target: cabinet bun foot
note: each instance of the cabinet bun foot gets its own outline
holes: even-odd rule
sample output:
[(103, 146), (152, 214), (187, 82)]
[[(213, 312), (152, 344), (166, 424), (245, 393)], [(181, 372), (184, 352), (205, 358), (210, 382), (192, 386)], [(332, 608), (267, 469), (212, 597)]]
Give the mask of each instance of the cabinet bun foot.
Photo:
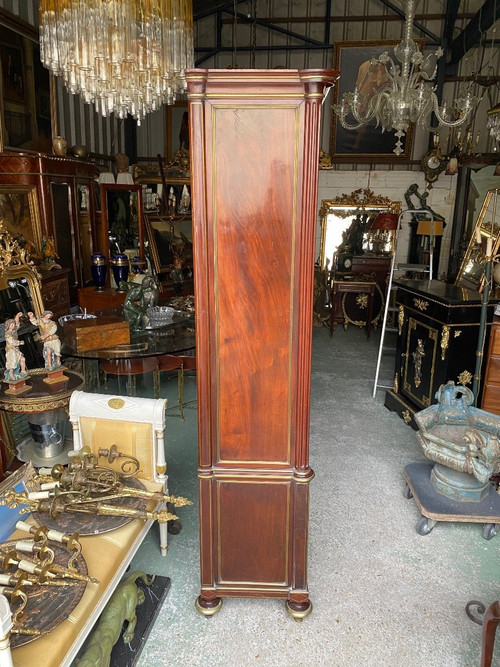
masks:
[(310, 615), (313, 609), (312, 603), (308, 600), (301, 602), (295, 602), (288, 600), (286, 602), (286, 609), (289, 614), (298, 622), (300, 622), (309, 615)]
[(218, 612), (222, 607), (223, 602), (222, 598), (218, 598), (206, 599), (199, 595), (195, 602), (195, 607), (197, 611), (203, 615), (208, 617), (212, 616)]

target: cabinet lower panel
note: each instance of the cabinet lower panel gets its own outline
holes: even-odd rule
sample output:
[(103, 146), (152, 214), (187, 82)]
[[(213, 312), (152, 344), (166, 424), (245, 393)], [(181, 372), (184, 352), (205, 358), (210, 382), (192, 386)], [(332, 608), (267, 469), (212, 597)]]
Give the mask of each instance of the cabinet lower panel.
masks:
[(305, 571), (307, 544), (307, 515), (309, 496), (309, 480), (297, 482), (292, 476), (282, 477), (268, 473), (259, 477), (250, 474), (232, 477), (228, 479), (227, 475), (205, 477), (206, 471), (200, 474), (200, 498), (208, 499), (201, 512), (201, 550), (203, 554), (211, 553), (214, 558), (202, 560), (202, 590), (215, 591), (218, 596), (234, 596), (243, 593), (252, 596), (266, 595), (287, 598), (294, 589), (302, 591), (306, 589)]

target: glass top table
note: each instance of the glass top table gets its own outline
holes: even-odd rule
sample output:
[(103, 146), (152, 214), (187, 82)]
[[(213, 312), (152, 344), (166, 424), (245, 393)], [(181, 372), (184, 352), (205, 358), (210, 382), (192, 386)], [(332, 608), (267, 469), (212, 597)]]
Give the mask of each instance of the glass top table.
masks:
[(78, 351), (73, 349), (64, 342), (64, 330), (61, 337), (62, 346), (61, 351), (62, 357), (70, 357), (84, 359), (110, 360), (115, 359), (136, 359), (167, 354), (178, 354), (195, 349), (195, 341), (194, 318), (186, 313), (181, 316), (174, 317), (172, 323), (158, 328), (131, 333), (130, 343), (101, 349)]
[[(82, 370), (85, 380), (85, 387), (86, 391), (92, 391), (99, 387), (99, 362), (116, 361), (118, 365), (132, 367), (135, 375), (150, 372), (152, 358), (165, 355), (193, 354), (195, 343), (194, 314), (190, 312), (178, 311), (174, 314), (172, 322), (164, 326), (131, 333), (130, 338), (130, 343), (118, 345), (101, 349), (78, 351), (70, 347), (64, 340), (64, 326), (60, 329), (61, 349), (61, 355), (65, 364), (69, 365), (72, 359), (82, 361)], [(115, 315), (123, 318), (121, 307), (107, 309), (95, 314), (104, 316)]]

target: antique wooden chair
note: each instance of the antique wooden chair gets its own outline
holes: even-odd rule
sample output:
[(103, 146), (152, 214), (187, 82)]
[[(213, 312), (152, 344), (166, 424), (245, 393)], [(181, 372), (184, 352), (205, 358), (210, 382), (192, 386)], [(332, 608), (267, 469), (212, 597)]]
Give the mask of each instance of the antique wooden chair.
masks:
[(482, 622), (482, 635), (481, 656), (480, 667), (490, 667), (492, 663), (494, 651), (495, 637), (497, 627), (500, 621), (500, 601), (496, 601), (487, 608), (484, 614)]
[[(90, 575), (99, 580), (99, 584), (87, 584), (83, 597), (67, 619), (61, 623), (47, 635), (11, 651), (13, 663), (1, 662), (10, 652), (0, 640), (0, 663), (2, 667), (12, 664), (16, 667), (34, 664), (43, 660), (44, 667), (70, 666), (83, 643), (127, 568), (130, 562), (152, 525), (152, 520), (134, 519), (125, 525), (109, 532), (81, 538), (82, 552)], [(141, 468), (140, 479), (148, 489), (155, 490), (166, 489), (167, 480), (164, 447), (164, 437), (166, 400), (105, 395), (75, 391), (70, 398), (69, 415), (73, 430), (75, 451), (87, 445), (95, 452), (99, 449), (108, 449), (115, 443), (119, 451), (134, 456), (139, 460)], [(160, 547), (162, 555), (166, 556), (167, 544), (167, 524), (160, 524)], [(0, 636), (8, 635), (9, 618), (5, 615), (0, 601)], [(148, 510), (160, 509), (164, 504), (155, 501), (149, 501)], [(13, 534), (12, 538), (21, 536), (20, 532)]]
[(108, 376), (113, 375), (118, 377), (119, 382), (121, 377), (125, 377), (127, 382), (127, 392), (129, 396), (137, 396), (136, 378), (152, 372), (154, 375), (158, 367), (158, 357), (143, 357), (145, 358), (109, 360), (105, 360), (101, 362), (101, 369), (104, 375), (104, 384), (107, 392), (107, 384)]

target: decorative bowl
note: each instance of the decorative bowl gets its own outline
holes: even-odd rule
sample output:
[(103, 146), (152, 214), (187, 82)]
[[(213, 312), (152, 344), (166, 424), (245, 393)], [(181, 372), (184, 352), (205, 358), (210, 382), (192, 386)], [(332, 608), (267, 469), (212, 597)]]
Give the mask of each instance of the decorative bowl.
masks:
[(175, 309), (169, 306), (152, 306), (147, 308), (146, 312), (148, 320), (148, 328), (155, 328), (167, 325), (172, 323), (175, 311)]
[(70, 321), (88, 319), (95, 319), (96, 315), (85, 313), (76, 313), (72, 314), (68, 314), (59, 318), (58, 322), (60, 326), (64, 326), (64, 323)]

